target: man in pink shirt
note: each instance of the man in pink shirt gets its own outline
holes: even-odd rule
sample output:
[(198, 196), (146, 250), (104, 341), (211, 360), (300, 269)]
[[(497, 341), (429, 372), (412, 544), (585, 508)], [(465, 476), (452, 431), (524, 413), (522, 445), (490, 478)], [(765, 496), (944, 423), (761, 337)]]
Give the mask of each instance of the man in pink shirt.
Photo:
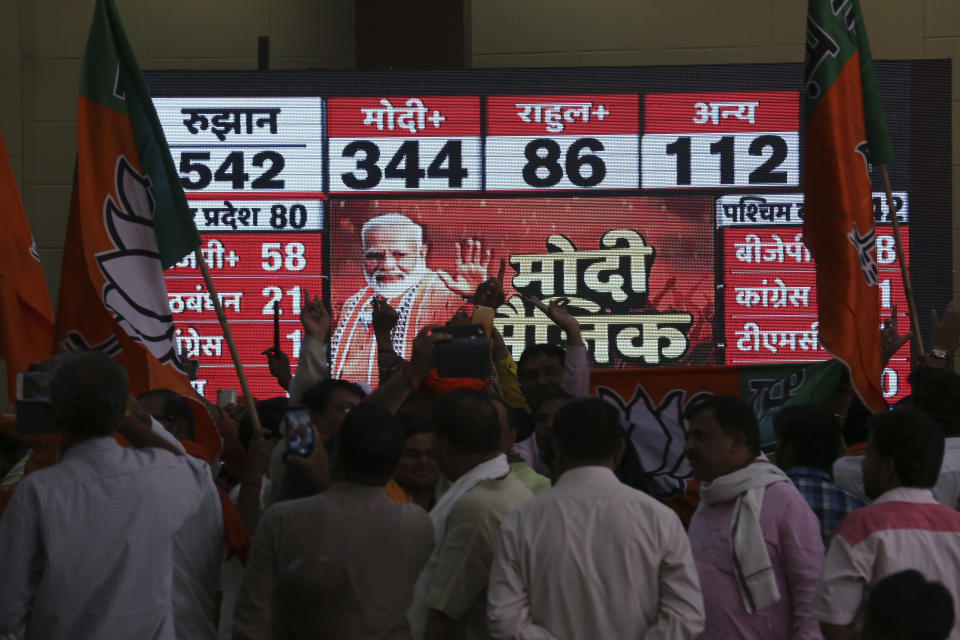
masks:
[(704, 599), (707, 625), (699, 640), (821, 640), (819, 626), (812, 614), (813, 591), (823, 559), (823, 546), (818, 519), (788, 477), (760, 453), (758, 423), (749, 405), (733, 396), (715, 396), (689, 407), (686, 450), (694, 475), (702, 481), (700, 503), (690, 522), (689, 536)]

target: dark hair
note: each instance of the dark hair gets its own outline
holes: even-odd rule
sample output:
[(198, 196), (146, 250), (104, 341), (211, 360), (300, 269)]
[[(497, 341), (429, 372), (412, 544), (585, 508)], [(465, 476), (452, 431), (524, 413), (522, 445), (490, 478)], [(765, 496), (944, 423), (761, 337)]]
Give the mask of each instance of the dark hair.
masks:
[[(272, 438), (278, 438), (282, 435), (281, 428), (289, 403), (288, 398), (281, 396), (258, 401), (254, 404), (263, 429), (270, 431)], [(246, 449), (253, 433), (252, 418), (249, 409), (243, 415), (238, 425), (238, 438)]]
[(377, 406), (369, 404), (360, 404), (348, 413), (338, 434), (339, 441), (338, 452), (340, 463), (349, 478), (360, 478), (385, 484), (392, 474), (401, 456), (405, 441), (404, 431), (400, 423), (387, 411)]
[(456, 452), (466, 455), (492, 454), (500, 451), (501, 442), (500, 428), (496, 410), (489, 396), (477, 390), (471, 389), (460, 389), (441, 395), (436, 401), (434, 407), (434, 423), (437, 434), (447, 436)]
[(945, 446), (943, 430), (926, 413), (918, 409), (907, 407), (900, 407), (893, 410), (874, 415), (868, 424), (877, 451), (881, 456), (893, 458), (902, 486), (908, 487), (931, 488), (936, 484), (942, 463)]
[(569, 400), (574, 399), (571, 394), (560, 387), (552, 384), (549, 384), (542, 387), (536, 392), (528, 400), (532, 410), (536, 412), (542, 404), (550, 400), (559, 398)]
[(891, 574), (873, 585), (865, 605), (865, 639), (876, 640), (944, 640), (950, 636), (955, 617), (953, 597), (948, 589), (939, 582), (927, 581), (921, 573), (913, 569)]
[(418, 435), (425, 434), (431, 434), (435, 433), (434, 427), (431, 423), (413, 418), (398, 418), (403, 428), (404, 436), (405, 439)]
[(773, 425), (778, 439), (782, 445), (791, 444), (795, 455), (795, 465), (812, 467), (830, 472), (834, 461), (838, 457), (841, 444), (841, 433), (830, 411), (816, 405), (795, 405), (782, 408), (774, 414)]
[(579, 463), (599, 463), (613, 459), (618, 444), (625, 436), (620, 420), (620, 414), (612, 404), (597, 398), (581, 398), (567, 403), (557, 414), (554, 420), (552, 439), (562, 445), (565, 453), (572, 460)]
[(162, 388), (158, 389), (151, 389), (139, 396), (138, 400), (145, 400), (153, 398), (160, 398), (163, 402), (163, 417), (174, 420), (182, 419), (187, 420), (191, 440), (195, 439), (195, 419), (187, 400), (180, 395), (169, 389)]
[(562, 345), (550, 343), (538, 343), (526, 347), (522, 353), (517, 364), (518, 376), (522, 377), (526, 362), (533, 356), (542, 355), (547, 357), (558, 358), (562, 365), (565, 360), (566, 350)]
[(725, 432), (736, 431), (743, 433), (745, 437), (745, 443), (755, 457), (760, 453), (759, 426), (756, 416), (749, 404), (739, 397), (730, 395), (716, 395), (697, 402), (692, 403), (685, 409), (685, 417), (688, 421), (703, 411), (709, 410), (713, 412), (713, 417)]
[(344, 390), (362, 399), (366, 396), (365, 391), (357, 384), (345, 380), (329, 378), (321, 381), (308, 388), (304, 393), (300, 402), (310, 410), (321, 414), (325, 409), (330, 397), (335, 390)]
[(124, 415), (128, 394), (127, 371), (111, 358), (99, 352), (91, 351), (68, 356), (56, 367), (50, 381), (51, 403), (55, 421), (66, 433), (81, 439), (111, 435), (116, 430)]
[(433, 404), (438, 395), (435, 391), (421, 386), (417, 389), (410, 392), (398, 409), (396, 413), (396, 417), (401, 420), (415, 420), (423, 422), (432, 423)]
[(854, 394), (844, 419), (843, 432), (844, 438), (848, 445), (862, 443), (867, 440), (868, 432), (867, 424), (870, 418), (873, 414), (866, 406), (857, 394)]
[(960, 376), (948, 369), (923, 367), (915, 370), (910, 376), (909, 380), (912, 387), (911, 404), (915, 407), (924, 411), (941, 426), (946, 436), (955, 436), (960, 435)]

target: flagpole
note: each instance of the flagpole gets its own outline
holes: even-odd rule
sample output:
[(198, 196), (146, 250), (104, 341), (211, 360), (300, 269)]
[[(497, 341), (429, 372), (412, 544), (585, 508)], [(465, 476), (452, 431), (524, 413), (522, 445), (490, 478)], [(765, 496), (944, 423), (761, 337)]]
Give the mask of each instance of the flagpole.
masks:
[(888, 203), (888, 209), (895, 242), (895, 250), (899, 264), (910, 316), (911, 327), (918, 353), (922, 355), (925, 352), (917, 312), (911, 281), (904, 257), (898, 219), (895, 208), (891, 185), (888, 174), (886, 165), (880, 165), (880, 172)]
[(202, 273), (206, 286), (229, 348), (247, 406), (255, 436), (259, 435), (262, 429), (255, 403), (242, 365), (237, 347), (231, 332), (222, 306), (216, 291), (212, 278), (200, 247), (195, 248), (196, 261)]

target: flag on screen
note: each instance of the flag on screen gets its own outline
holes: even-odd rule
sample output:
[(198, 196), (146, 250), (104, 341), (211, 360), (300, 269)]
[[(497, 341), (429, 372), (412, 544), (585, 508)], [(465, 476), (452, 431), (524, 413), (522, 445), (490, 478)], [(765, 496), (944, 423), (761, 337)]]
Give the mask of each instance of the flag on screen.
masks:
[(876, 413), (886, 408), (881, 385), (882, 372), (878, 282), (870, 166), (890, 163), (893, 157), (859, 0), (810, 0), (808, 7), (804, 92), (806, 125), (804, 207), (804, 241), (815, 259), (820, 339), (824, 347), (848, 366), (853, 386), (868, 407)]
[(175, 330), (162, 273), (200, 242), (153, 105), (112, 0), (97, 0), (82, 66), (79, 101), (77, 160), (64, 254), (56, 326), (56, 341), (61, 351), (97, 349), (113, 357), (128, 370), (131, 394), (137, 395), (151, 388), (167, 388), (186, 395), (193, 395), (175, 344)]
[(820, 362), (761, 365), (691, 366), (595, 370), (591, 372), (591, 393), (614, 405), (618, 410), (643, 469), (652, 479), (660, 498), (681, 495), (692, 471), (684, 454), (686, 434), (685, 408), (693, 401), (713, 395), (733, 395), (741, 397), (751, 405), (760, 423), (760, 443), (767, 451), (771, 450), (776, 440), (771, 420), (776, 411), (788, 405), (815, 404), (832, 408), (839, 392), (845, 385), (846, 369), (837, 359)]
[(6, 361), (7, 375), (7, 392), (11, 403), (15, 402), (15, 373), (26, 369), (29, 363), (49, 357), (52, 353), (54, 324), (49, 292), (37, 249), (26, 217), (3, 138), (0, 132), (0, 227), (3, 231), (0, 235), (0, 356)]

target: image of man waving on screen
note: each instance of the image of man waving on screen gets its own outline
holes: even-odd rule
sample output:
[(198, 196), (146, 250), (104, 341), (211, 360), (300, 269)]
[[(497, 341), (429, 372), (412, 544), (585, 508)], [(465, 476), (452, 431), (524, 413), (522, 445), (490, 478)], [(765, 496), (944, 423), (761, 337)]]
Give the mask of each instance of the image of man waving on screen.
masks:
[(360, 233), (364, 275), (367, 285), (344, 302), (331, 341), (333, 377), (377, 384), (377, 345), (372, 324), (372, 298), (381, 297), (397, 311), (398, 319), (391, 333), (394, 352), (404, 358), (408, 357), (413, 339), (424, 326), (447, 321), (486, 278), (491, 252), (484, 250), (479, 240), (467, 239), (457, 244), (456, 269), (453, 276), (443, 271), (429, 269), (426, 261), (428, 248), (423, 239), (423, 228), (401, 213), (390, 213), (372, 218), (363, 224)]

